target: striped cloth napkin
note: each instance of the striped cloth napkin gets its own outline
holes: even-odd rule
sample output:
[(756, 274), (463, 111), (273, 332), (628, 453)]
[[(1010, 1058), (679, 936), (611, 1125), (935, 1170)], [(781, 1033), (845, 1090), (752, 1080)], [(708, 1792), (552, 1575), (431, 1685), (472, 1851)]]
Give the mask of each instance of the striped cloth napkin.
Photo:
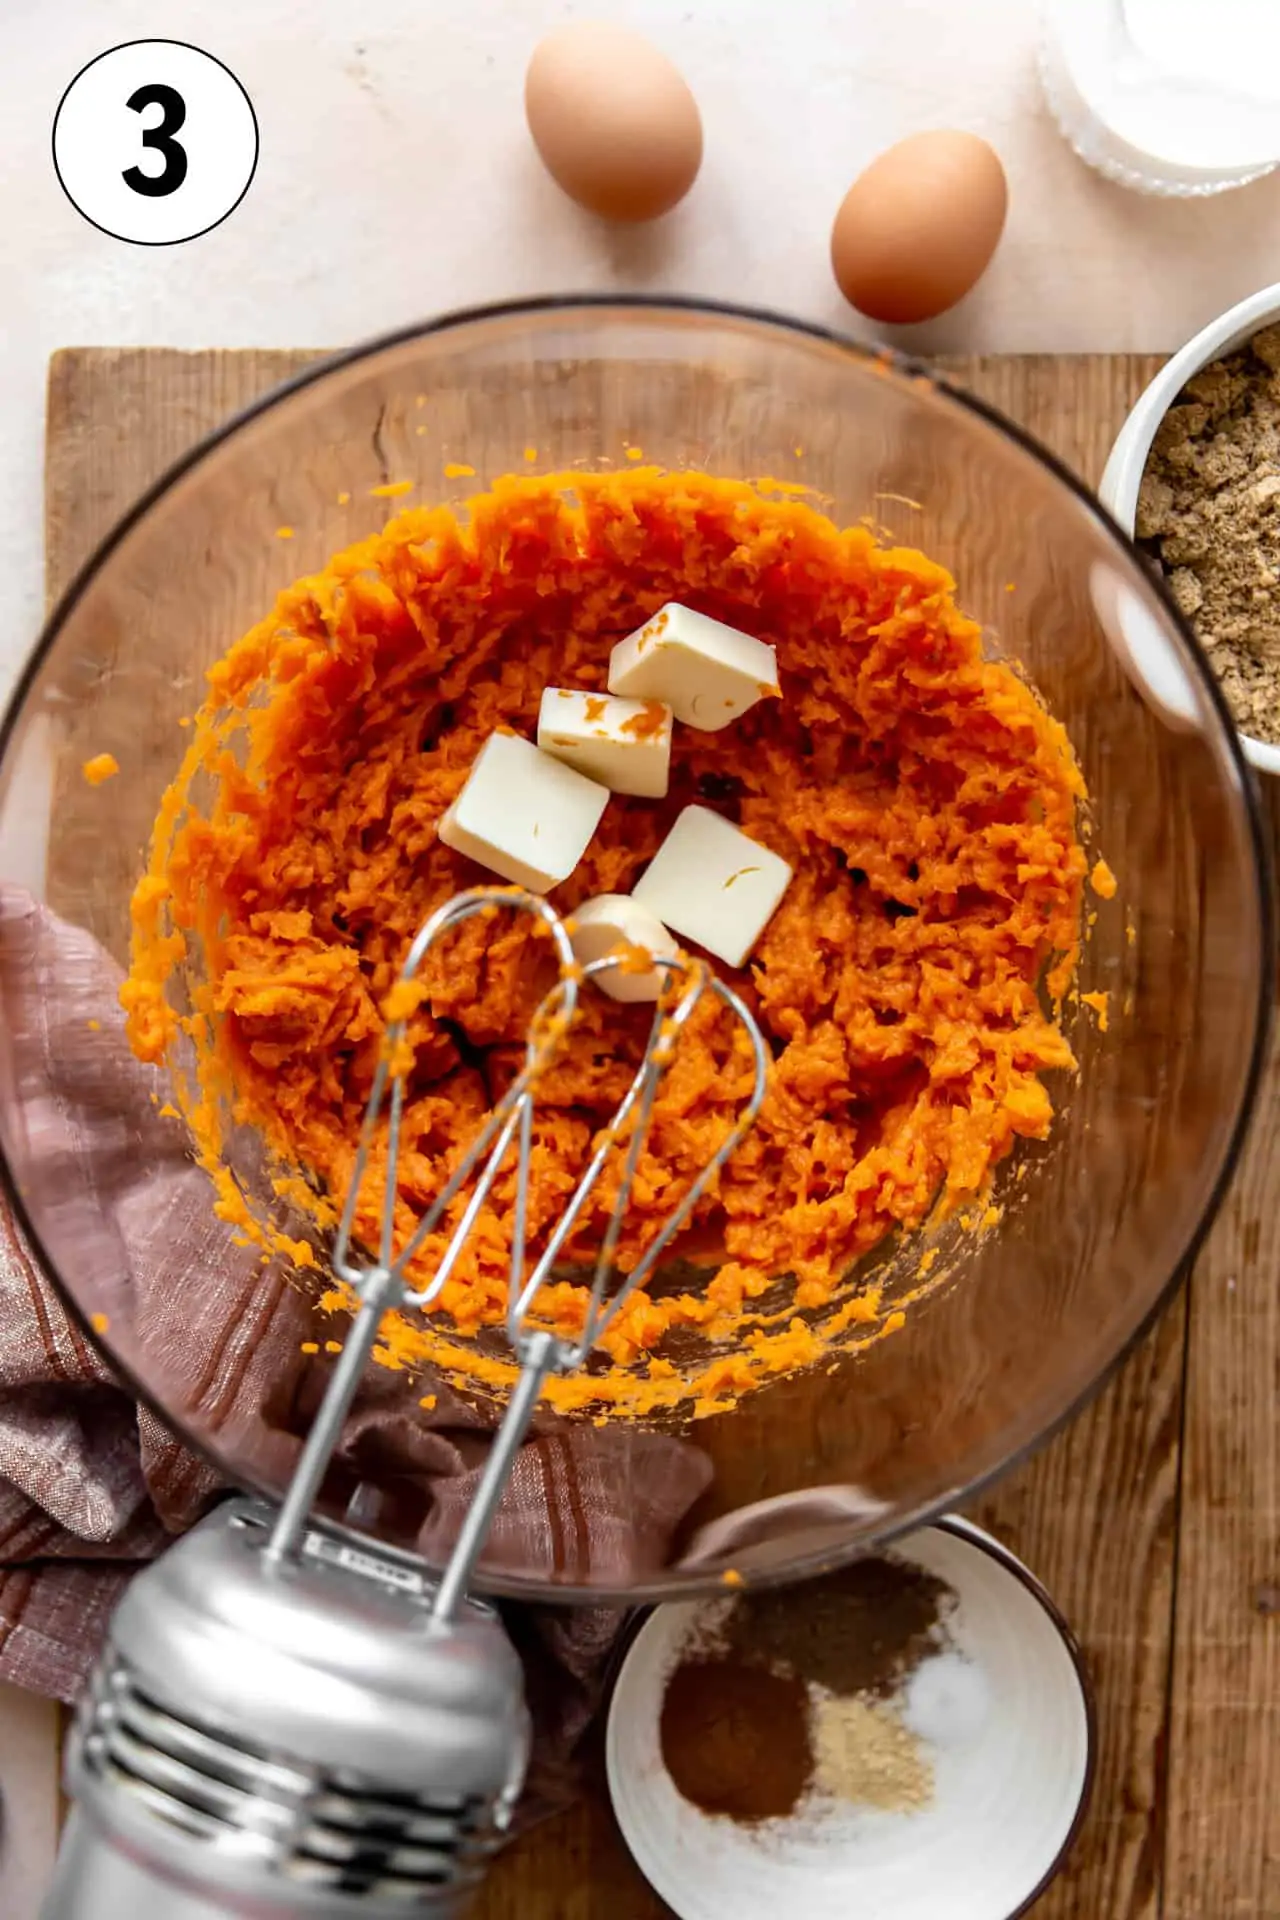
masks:
[[(212, 1214), (205, 1177), (186, 1161), (178, 1128), (156, 1116), (157, 1074), (133, 1061), (120, 1029), (118, 968), (99, 946), (14, 887), (0, 883), (0, 1093), (21, 1131), (61, 1248), (79, 1248), (87, 1274), (96, 1241), (112, 1239), (113, 1270), (128, 1272), (127, 1312), (137, 1367), (160, 1404), (192, 1408), (229, 1454), (256, 1462), (261, 1478), (282, 1482), (302, 1441), (294, 1422), (306, 1398), (302, 1347), (313, 1311), (302, 1292), (261, 1267)], [(68, 1702), (78, 1696), (125, 1581), (226, 1491), (215, 1472), (122, 1385), (54, 1287), (32, 1245), (0, 1199), (0, 1678)], [(523, 1448), (490, 1542), (494, 1562), (624, 1588), (666, 1563), (676, 1529), (711, 1477), (705, 1454), (673, 1438), (621, 1428), (545, 1430)], [(357, 1485), (407, 1476), (428, 1494), (420, 1545), (438, 1558), (469, 1499), (485, 1446), (475, 1413), (443, 1389), (430, 1416), (373, 1374), (345, 1429), (342, 1457)], [(572, 1752), (596, 1705), (624, 1614), (614, 1608), (510, 1608), (538, 1730), (526, 1817), (560, 1803), (573, 1792)]]

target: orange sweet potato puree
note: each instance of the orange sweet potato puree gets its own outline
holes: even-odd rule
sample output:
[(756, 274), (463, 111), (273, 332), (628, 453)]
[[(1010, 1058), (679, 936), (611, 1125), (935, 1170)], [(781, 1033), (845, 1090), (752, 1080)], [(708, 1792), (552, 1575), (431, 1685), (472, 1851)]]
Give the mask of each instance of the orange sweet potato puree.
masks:
[[(174, 1064), (182, 1106), (229, 1219), (307, 1265), (312, 1245), (255, 1216), (223, 1165), (227, 1117), (266, 1138), (280, 1194), (321, 1230), (341, 1200), (389, 1013), (408, 1013), (412, 1049), (397, 1196), (397, 1230), (407, 1234), (520, 1059), (525, 1025), (548, 980), (549, 944), (523, 919), (468, 923), (426, 968), (421, 993), (394, 988), (412, 934), (450, 894), (487, 877), (437, 839), (437, 824), (495, 726), (533, 733), (544, 686), (604, 690), (610, 646), (674, 598), (776, 644), (782, 690), (719, 735), (677, 728), (666, 801), (613, 798), (581, 867), (552, 897), (564, 913), (592, 894), (629, 891), (683, 805), (707, 803), (792, 864), (795, 878), (746, 969), (729, 976), (754, 1008), (774, 1055), (765, 1108), (693, 1227), (683, 1282), (635, 1293), (608, 1334), (602, 1371), (551, 1385), (557, 1405), (639, 1413), (692, 1401), (700, 1412), (816, 1357), (834, 1334), (866, 1336), (902, 1323), (850, 1269), (890, 1234), (980, 1195), (1017, 1136), (1045, 1137), (1053, 1114), (1045, 1072), (1074, 1064), (1055, 1012), (1074, 975), (1085, 859), (1076, 830), (1084, 786), (1065, 732), (1009, 666), (984, 658), (979, 627), (956, 608), (951, 578), (920, 552), (881, 545), (863, 525), (840, 529), (805, 499), (697, 473), (638, 470), (502, 478), (466, 510), (411, 509), (282, 593), (273, 612), (218, 661), (134, 899), (134, 962), (122, 996), (137, 1054)], [(620, 1251), (633, 1261), (728, 1127), (752, 1083), (747, 1040), (707, 996), (663, 1085)], [(587, 989), (563, 1054), (541, 1081), (531, 1199), (535, 1232), (555, 1218), (640, 1057), (650, 1015)], [(510, 1182), (505, 1183), (432, 1313), (388, 1317), (379, 1357), (500, 1388), (513, 1374), (508, 1352), (483, 1331), (503, 1320)], [(571, 1270), (545, 1303), (563, 1331), (581, 1326), (586, 1296)], [(376, 1149), (357, 1219), (372, 1240), (387, 1165)], [(589, 1209), (573, 1250), (584, 1258), (598, 1242), (605, 1199)]]

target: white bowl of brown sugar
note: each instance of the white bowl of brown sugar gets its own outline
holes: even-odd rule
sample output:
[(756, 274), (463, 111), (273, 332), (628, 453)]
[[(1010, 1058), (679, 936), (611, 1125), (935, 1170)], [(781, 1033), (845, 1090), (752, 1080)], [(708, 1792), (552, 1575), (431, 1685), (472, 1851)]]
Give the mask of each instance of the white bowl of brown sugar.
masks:
[(1207, 656), (1239, 731), (1243, 751), (1256, 769), (1280, 776), (1280, 285), (1272, 285), (1245, 299), (1215, 319), (1174, 355), (1141, 395), (1116, 439), (1098, 490), (1100, 501), (1150, 556)]

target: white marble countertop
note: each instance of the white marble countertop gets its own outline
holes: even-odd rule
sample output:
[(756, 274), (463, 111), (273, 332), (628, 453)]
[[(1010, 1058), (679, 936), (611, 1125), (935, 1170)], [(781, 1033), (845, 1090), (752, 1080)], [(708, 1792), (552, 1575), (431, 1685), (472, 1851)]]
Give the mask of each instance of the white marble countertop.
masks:
[[(1156, 202), (1128, 195), (1081, 167), (1042, 112), (1034, 71), (1037, 0), (908, 0), (893, 7), (860, 0), (520, 0), (377, 0), (177, 0), (159, 12), (151, 0), (4, 0), (0, 34), (6, 105), (0, 140), (0, 217), (6, 272), (0, 319), (0, 696), (34, 637), (41, 609), (41, 467), (44, 371), (50, 351), (68, 344), (335, 345), (446, 307), (522, 293), (594, 288), (683, 290), (772, 305), (865, 333), (832, 284), (826, 248), (833, 211), (858, 170), (887, 143), (922, 126), (965, 125), (992, 139), (1009, 169), (1012, 209), (999, 255), (979, 289), (948, 317), (903, 337), (920, 350), (1170, 350), (1226, 304), (1279, 276), (1280, 177), (1208, 202)], [(246, 199), (226, 223), (197, 241), (169, 249), (130, 247), (91, 228), (64, 199), (50, 161), (50, 129), (59, 97), (80, 66), (112, 45), (161, 32), (194, 42), (229, 64), (252, 95), (261, 130), (261, 163)], [(704, 170), (688, 202), (655, 228), (621, 233), (603, 228), (562, 198), (535, 161), (523, 125), (520, 85), (529, 50), (544, 30), (571, 16), (618, 18), (646, 31), (677, 60), (702, 105), (706, 138)], [(0, 1790), (8, 1799), (9, 1852), (0, 1854), (0, 1914), (27, 1920), (52, 1826), (51, 1719), (0, 1695)]]

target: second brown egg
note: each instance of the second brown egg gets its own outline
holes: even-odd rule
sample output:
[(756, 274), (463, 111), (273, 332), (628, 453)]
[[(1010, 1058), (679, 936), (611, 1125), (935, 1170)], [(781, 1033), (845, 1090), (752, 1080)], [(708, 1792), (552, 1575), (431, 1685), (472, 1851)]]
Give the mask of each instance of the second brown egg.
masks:
[(938, 130), (911, 135), (879, 155), (854, 182), (837, 212), (830, 240), (834, 275), (846, 299), (863, 314), (880, 322), (903, 324), (931, 319), (953, 305), (974, 287), (992, 258), (1003, 229), (1007, 207), (1007, 183), (1001, 162), (989, 144), (974, 134), (956, 130)]

